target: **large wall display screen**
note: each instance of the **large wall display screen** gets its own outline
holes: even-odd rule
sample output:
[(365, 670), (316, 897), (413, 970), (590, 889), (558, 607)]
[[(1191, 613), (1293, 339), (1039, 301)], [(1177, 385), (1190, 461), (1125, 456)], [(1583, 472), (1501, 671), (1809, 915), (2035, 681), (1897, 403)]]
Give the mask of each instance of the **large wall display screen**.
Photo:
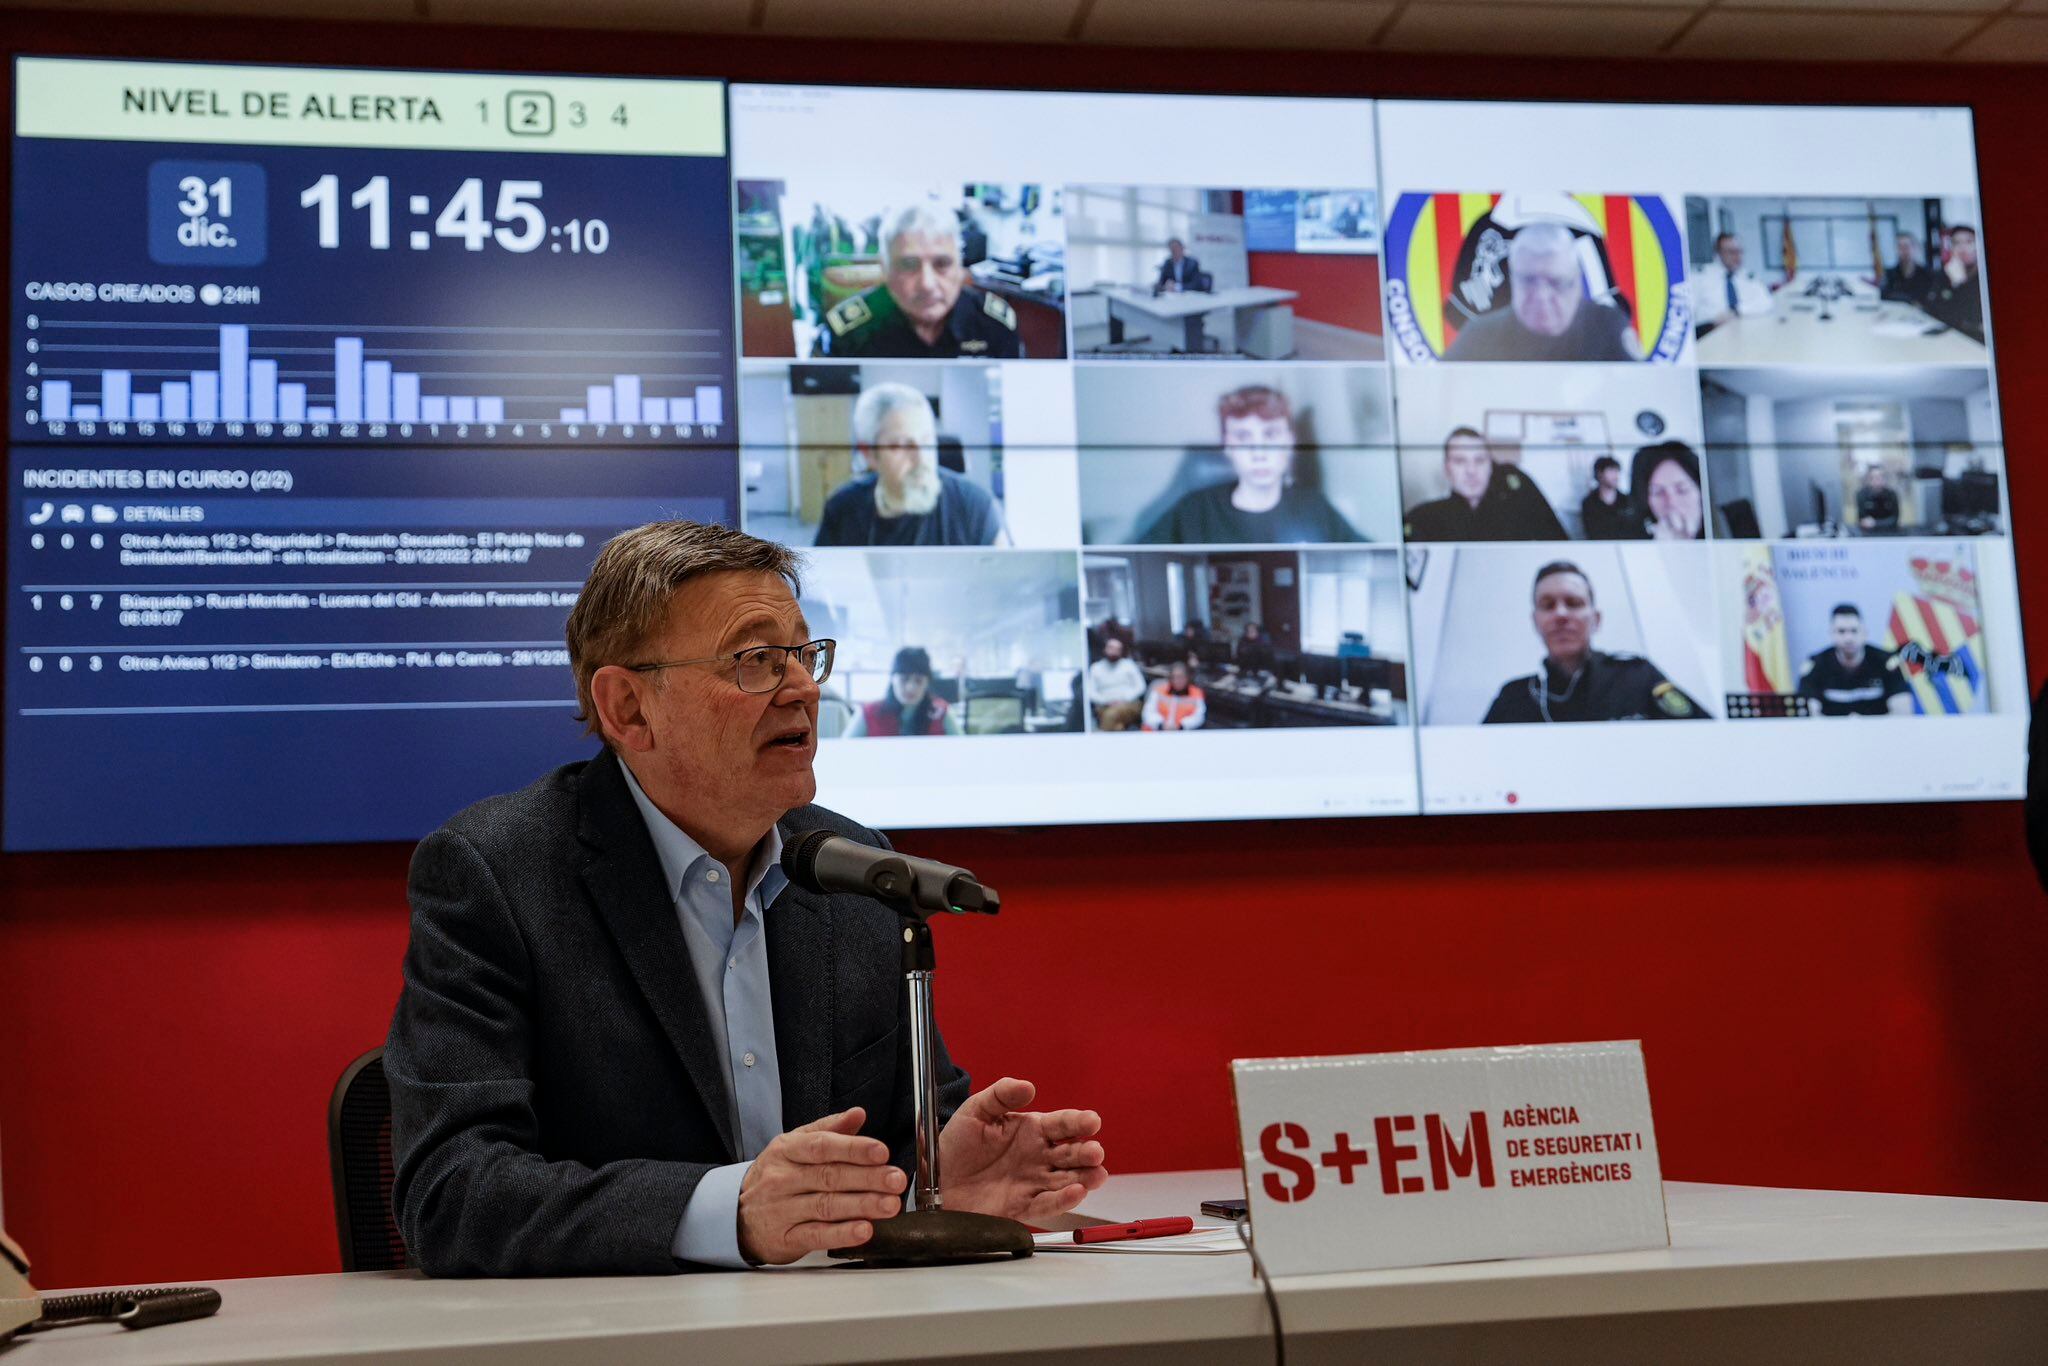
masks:
[(719, 84), (22, 59), (16, 66), (4, 820), (8, 848), (414, 838), (472, 799), (588, 751), (573, 717), (561, 625), (599, 544), (615, 531), (659, 516), (735, 517), (733, 303), (723, 91)]
[(4, 821), (10, 849), (404, 838), (591, 745), (575, 721), (560, 627), (601, 538), (657, 515), (723, 519), (805, 551), (804, 614), (840, 648), (820, 709), (822, 798), (866, 823), (892, 827), (1979, 798), (2019, 792), (2027, 705), (1969, 114), (1964, 110), (1541, 105), (771, 86), (22, 59), (17, 65)]

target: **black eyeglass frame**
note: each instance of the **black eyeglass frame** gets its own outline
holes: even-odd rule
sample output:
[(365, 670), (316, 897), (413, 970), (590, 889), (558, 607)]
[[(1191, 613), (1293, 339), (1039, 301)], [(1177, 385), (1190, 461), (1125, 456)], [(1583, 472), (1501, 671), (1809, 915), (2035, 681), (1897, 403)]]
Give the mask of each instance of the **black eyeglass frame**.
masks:
[[(670, 668), (704, 664), (724, 665), (732, 668), (734, 682), (744, 693), (757, 694), (773, 692), (783, 686), (790, 657), (817, 648), (817, 663), (809, 671), (813, 683), (822, 684), (830, 677), (836, 651), (836, 638), (819, 638), (797, 645), (756, 645), (724, 655), (677, 661), (658, 661), (622, 666), (633, 672), (648, 673)], [(741, 681), (748, 657), (765, 655), (779, 652), (782, 658), (780, 666), (774, 669), (771, 687), (749, 688)]]

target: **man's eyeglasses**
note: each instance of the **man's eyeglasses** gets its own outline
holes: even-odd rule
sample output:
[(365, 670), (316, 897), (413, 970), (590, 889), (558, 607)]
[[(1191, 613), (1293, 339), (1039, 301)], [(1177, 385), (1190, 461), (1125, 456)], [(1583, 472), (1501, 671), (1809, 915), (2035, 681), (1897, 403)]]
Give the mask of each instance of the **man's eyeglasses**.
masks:
[(726, 655), (687, 660), (643, 663), (624, 667), (643, 673), (696, 664), (713, 664), (732, 667), (740, 690), (750, 693), (769, 693), (782, 686), (788, 661), (794, 658), (798, 668), (809, 674), (813, 682), (822, 684), (830, 675), (836, 644), (833, 639), (821, 639), (794, 646), (771, 645), (755, 646)]

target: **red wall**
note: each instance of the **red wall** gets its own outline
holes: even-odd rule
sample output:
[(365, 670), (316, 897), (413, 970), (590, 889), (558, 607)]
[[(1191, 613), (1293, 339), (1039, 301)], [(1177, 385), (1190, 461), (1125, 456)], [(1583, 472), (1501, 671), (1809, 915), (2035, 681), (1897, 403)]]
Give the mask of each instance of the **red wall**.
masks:
[(1341, 254), (1253, 252), (1248, 253), (1248, 280), (1251, 285), (1294, 290), (1300, 294), (1293, 307), (1298, 317), (1378, 334), (1381, 330), (1379, 257)]
[[(942, 1013), (954, 1051), (986, 1078), (998, 1067), (1039, 1079), (1049, 1101), (1101, 1107), (1116, 1170), (1221, 1165), (1233, 1160), (1225, 1062), (1238, 1055), (1627, 1037), (1645, 1040), (1667, 1173), (1682, 1179), (2048, 1198), (2048, 1035), (2040, 1013), (2048, 908), (2022, 855), (2017, 808), (1993, 805), (1209, 825), (1102, 830), (944, 832), (904, 839), (922, 853), (971, 865), (1006, 891), (1002, 919), (944, 928)], [(336, 1267), (323, 1136), (328, 1089), (347, 1059), (383, 1038), (405, 935), (403, 847), (0, 859), (0, 1151), (8, 1222), (50, 1286), (317, 1271)], [(2017, 522), (2042, 536), (2048, 479), (2032, 470), (2048, 392), (2020, 381), (2048, 370), (2048, 291), (2028, 243), (2048, 210), (2038, 151), (2038, 70), (1382, 60), (1351, 55), (1158, 54), (1136, 67), (1122, 51), (863, 48), (668, 38), (67, 18), (10, 13), (0, 24), (10, 48), (196, 57), (642, 71), (779, 79), (1012, 79), (1018, 84), (1118, 86), (1141, 69), (1158, 88), (1636, 99), (1975, 101)], [(2031, 634), (2048, 641), (2048, 553), (2021, 543)]]

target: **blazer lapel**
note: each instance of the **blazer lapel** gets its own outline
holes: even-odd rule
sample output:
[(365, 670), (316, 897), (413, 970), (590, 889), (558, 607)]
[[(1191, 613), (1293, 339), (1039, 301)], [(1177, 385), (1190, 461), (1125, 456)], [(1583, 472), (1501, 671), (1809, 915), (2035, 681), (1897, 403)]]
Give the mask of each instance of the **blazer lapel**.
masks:
[[(790, 884), (767, 909), (764, 915), (785, 1129), (822, 1117), (830, 1100), (833, 1054), (834, 988), (833, 921), (827, 900)], [(803, 833), (786, 819), (779, 824), (786, 842)]]
[[(701, 1095), (729, 1160), (738, 1160), (738, 1147), (732, 1120), (733, 1105), (674, 905), (650, 837), (614, 757), (608, 751), (587, 765), (580, 789), (581, 818), (579, 837), (592, 852), (581, 876), (630, 971)], [(778, 1030), (781, 1011), (777, 996)]]

